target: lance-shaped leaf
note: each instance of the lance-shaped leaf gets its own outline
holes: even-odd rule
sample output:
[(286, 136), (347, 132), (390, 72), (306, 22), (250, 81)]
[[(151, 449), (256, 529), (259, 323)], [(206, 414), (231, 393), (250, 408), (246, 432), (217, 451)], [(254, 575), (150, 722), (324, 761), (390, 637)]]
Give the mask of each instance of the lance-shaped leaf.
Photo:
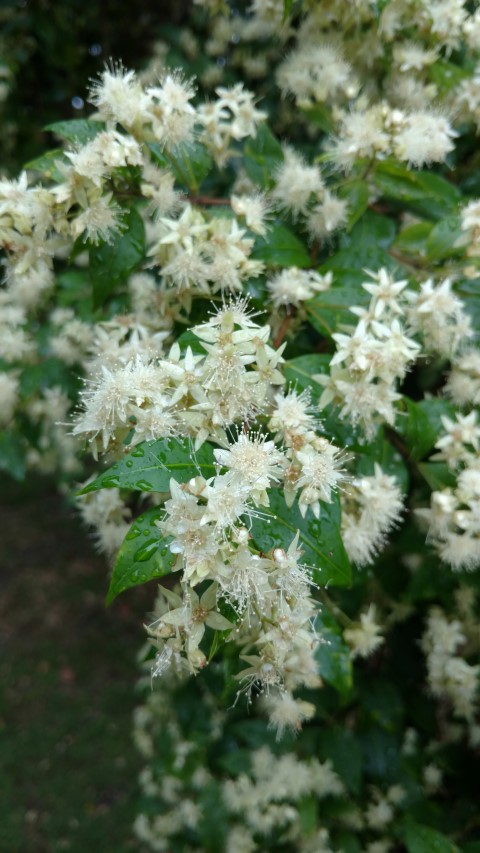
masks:
[(111, 603), (116, 596), (125, 590), (170, 573), (175, 562), (176, 556), (170, 552), (167, 541), (156, 524), (157, 520), (163, 516), (164, 512), (161, 507), (152, 507), (140, 515), (133, 523), (122, 544), (112, 571), (111, 579), (106, 601), (107, 605)]
[(185, 482), (199, 474), (207, 479), (216, 473), (212, 446), (206, 442), (198, 451), (194, 451), (191, 441), (187, 439), (180, 440), (163, 438), (139, 444), (125, 457), (99, 476), (96, 480), (84, 487), (79, 494), (86, 494), (106, 488), (118, 488), (148, 492), (168, 492), (171, 477), (180, 482)]
[(340, 535), (340, 501), (336, 494), (330, 504), (321, 503), (320, 519), (315, 518), (309, 509), (304, 519), (295, 503), (291, 508), (287, 507), (282, 493), (272, 488), (269, 492), (270, 507), (262, 512), (262, 516), (254, 519), (252, 525), (252, 535), (257, 547), (266, 552), (276, 548), (288, 549), (298, 530), (300, 532), (299, 545), (303, 552), (302, 561), (312, 568), (312, 577), (315, 582), (322, 585), (331, 584), (342, 586), (349, 585), (351, 581), (351, 566)]

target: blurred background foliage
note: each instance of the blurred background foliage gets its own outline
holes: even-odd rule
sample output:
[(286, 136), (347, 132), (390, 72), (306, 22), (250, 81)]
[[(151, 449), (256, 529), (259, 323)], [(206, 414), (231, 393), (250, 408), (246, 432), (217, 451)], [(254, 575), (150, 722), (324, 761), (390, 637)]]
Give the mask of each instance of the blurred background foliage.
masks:
[(146, 64), (164, 28), (178, 27), (185, 18), (191, 3), (177, 3), (172, 0), (138, 0), (134, 8), (121, 0), (8, 0), (0, 2), (0, 98), (3, 91), (4, 98), (0, 105), (2, 132), (0, 136), (0, 170), (12, 174), (49, 145), (50, 140), (42, 128), (55, 120), (85, 117), (91, 110), (86, 101), (86, 89), (89, 78), (96, 75), (110, 58), (122, 60), (125, 66), (137, 69)]

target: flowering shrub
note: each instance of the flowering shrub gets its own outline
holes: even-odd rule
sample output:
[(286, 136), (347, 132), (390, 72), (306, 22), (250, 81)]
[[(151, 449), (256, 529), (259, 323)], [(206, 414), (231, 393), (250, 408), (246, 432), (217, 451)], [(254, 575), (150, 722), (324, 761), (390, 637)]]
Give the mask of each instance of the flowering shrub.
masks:
[[(243, 15), (219, 2), (200, 2), (172, 48), (140, 76), (112, 63), (91, 86), (92, 118), (50, 126), (65, 144), (32, 162), (18, 179), (0, 181), (1, 238), (5, 256), (5, 284), (0, 303), (1, 410), (0, 465), (19, 478), (25, 468), (56, 473), (64, 487), (84, 477), (78, 507), (113, 564), (107, 601), (141, 582), (161, 579), (145, 654), (153, 686), (136, 718), (136, 737), (149, 764), (141, 778), (146, 800), (135, 830), (155, 850), (261, 851), (475, 851), (478, 832), (469, 750), (477, 748), (478, 569), (480, 562), (480, 430), (475, 409), (480, 397), (480, 355), (475, 343), (478, 315), (480, 207), (475, 148), (480, 96), (475, 66), (480, 52), (480, 15), (461, 0), (299, 3), (258, 0)], [(83, 447), (90, 449), (96, 468), (89, 478)]]

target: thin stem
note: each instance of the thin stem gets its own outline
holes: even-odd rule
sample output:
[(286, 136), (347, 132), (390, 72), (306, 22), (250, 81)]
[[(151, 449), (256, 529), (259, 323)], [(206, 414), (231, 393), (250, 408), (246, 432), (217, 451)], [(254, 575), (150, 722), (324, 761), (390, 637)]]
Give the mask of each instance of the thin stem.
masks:
[(290, 313), (285, 316), (275, 337), (272, 345), (276, 348), (280, 346), (284, 339), (294, 315)]
[(195, 205), (214, 206), (230, 206), (230, 200), (227, 198), (212, 197), (208, 196), (188, 195), (188, 199), (191, 203)]
[(350, 628), (355, 624), (330, 598), (325, 589), (319, 588), (318, 591), (318, 595), (321, 601), (338, 620), (344, 628)]

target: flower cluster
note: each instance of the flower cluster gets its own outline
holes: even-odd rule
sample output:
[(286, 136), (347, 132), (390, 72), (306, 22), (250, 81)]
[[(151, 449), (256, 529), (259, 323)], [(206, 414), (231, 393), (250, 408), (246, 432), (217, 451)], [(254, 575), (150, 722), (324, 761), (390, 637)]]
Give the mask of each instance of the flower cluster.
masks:
[(208, 295), (220, 291), (233, 293), (242, 291), (243, 282), (260, 274), (264, 268), (262, 263), (249, 258), (254, 242), (238, 224), (236, 219), (220, 217), (208, 220), (202, 213), (186, 204), (180, 217), (176, 219), (161, 218), (151, 232), (152, 245), (148, 251), (155, 265), (161, 268), (163, 281), (166, 288), (173, 288), (184, 306), (190, 307), (192, 295)]
[(442, 421), (444, 432), (435, 445), (438, 451), (435, 458), (446, 462), (454, 477), (454, 484), (437, 491), (432, 491), (430, 508), (417, 510), (417, 514), (427, 520), (429, 525), (429, 538), (436, 547), (441, 558), (455, 570), (467, 569), (472, 570), (480, 566), (480, 469), (479, 458), (480, 428), (477, 423), (476, 412), (472, 411), (469, 415), (464, 416), (457, 414), (454, 420), (442, 415)]
[(278, 367), (281, 362), (281, 350), (274, 351), (268, 344), (269, 328), (258, 326), (247, 312), (245, 302), (239, 301), (224, 305), (207, 323), (192, 328), (192, 332), (200, 346), (197, 355), (188, 345), (183, 354), (178, 343), (173, 344), (166, 359), (138, 355), (126, 363), (96, 369), (81, 395), (82, 411), (78, 414), (73, 433), (87, 436), (95, 452), (100, 446), (103, 452), (118, 449), (133, 429), (132, 443), (174, 435), (193, 436), (197, 449), (208, 437), (226, 441), (225, 426), (246, 421), (264, 408), (284, 379)]
[(349, 309), (360, 318), (357, 326), (333, 335), (337, 350), (330, 363), (330, 376), (318, 376), (318, 381), (326, 387), (319, 401), (320, 409), (332, 402), (340, 407), (341, 416), (361, 425), (367, 435), (372, 435), (378, 422), (395, 423), (395, 403), (401, 398), (396, 389), (396, 382), (403, 379), (420, 350), (418, 343), (408, 336), (404, 318), (406, 310), (405, 299), (401, 292), (407, 287), (407, 280), (397, 280), (383, 267), (376, 273), (370, 273), (371, 282), (366, 282), (361, 286), (372, 296), (367, 308), (355, 307)]
[(403, 507), (402, 495), (395, 478), (384, 473), (379, 465), (375, 463), (374, 475), (363, 476), (346, 484), (342, 493), (342, 536), (345, 547), (352, 561), (358, 565), (370, 564), (384, 544), (388, 533), (399, 521)]
[(348, 212), (348, 203), (327, 187), (318, 165), (309, 165), (299, 153), (290, 147), (284, 147), (284, 159), (278, 166), (275, 173), (275, 185), (272, 192), (273, 201), (278, 209), (289, 211), (294, 217), (303, 219), (306, 228), (312, 239), (323, 241), (346, 223)]
[(457, 620), (449, 620), (439, 608), (433, 608), (428, 618), (426, 630), (422, 640), (422, 646), (427, 658), (428, 678), (429, 687), (436, 697), (446, 697), (452, 703), (455, 714), (472, 722), (475, 712), (475, 704), (480, 666), (469, 664), (460, 653), (467, 640), (462, 631), (462, 624)]

